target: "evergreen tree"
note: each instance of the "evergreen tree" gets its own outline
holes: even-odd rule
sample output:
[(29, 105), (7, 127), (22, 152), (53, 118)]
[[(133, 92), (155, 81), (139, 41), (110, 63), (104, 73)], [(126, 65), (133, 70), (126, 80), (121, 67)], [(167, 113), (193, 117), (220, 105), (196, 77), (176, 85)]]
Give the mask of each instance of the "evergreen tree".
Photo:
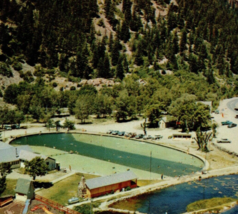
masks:
[(187, 30), (185, 29), (183, 29), (181, 33), (182, 35), (181, 34), (180, 47), (180, 53), (183, 54), (186, 49), (187, 39)]
[(122, 80), (124, 77), (123, 61), (123, 59), (121, 56), (118, 60), (118, 61), (116, 69), (116, 77)]
[(120, 38), (126, 43), (130, 38), (129, 25), (127, 20), (126, 20), (124, 21), (123, 21), (121, 30), (121, 34)]
[(116, 40), (115, 38), (114, 42), (111, 55), (112, 64), (114, 67), (117, 63), (119, 58), (120, 52), (120, 42), (118, 37), (116, 37)]

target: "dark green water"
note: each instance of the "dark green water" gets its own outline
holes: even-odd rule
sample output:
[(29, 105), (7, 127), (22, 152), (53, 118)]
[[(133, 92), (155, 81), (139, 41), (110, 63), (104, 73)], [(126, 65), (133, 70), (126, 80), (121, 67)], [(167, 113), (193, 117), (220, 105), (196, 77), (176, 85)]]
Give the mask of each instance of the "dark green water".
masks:
[(164, 174), (170, 176), (180, 176), (201, 170), (203, 163), (198, 159), (181, 152), (171, 149), (155, 145), (124, 139), (110, 137), (81, 134), (48, 134), (46, 135), (38, 135), (21, 138), (14, 140), (11, 144), (24, 145), (24, 144), (33, 145), (44, 146), (52, 148), (54, 147), (60, 150), (77, 152), (78, 154), (102, 160), (142, 170), (149, 171), (160, 174)]

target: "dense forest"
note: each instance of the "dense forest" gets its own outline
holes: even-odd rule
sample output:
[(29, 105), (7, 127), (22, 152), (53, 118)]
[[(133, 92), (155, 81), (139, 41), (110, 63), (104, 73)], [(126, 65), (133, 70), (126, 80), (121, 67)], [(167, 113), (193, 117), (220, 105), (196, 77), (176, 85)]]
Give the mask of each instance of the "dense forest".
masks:
[[(67, 0), (10, 0), (1, 0), (0, 5), (0, 43), (1, 47), (0, 62), (0, 74), (8, 77), (12, 77), (11, 67), (19, 72), (24, 81), (18, 85), (14, 84), (4, 90), (4, 101), (16, 105), (19, 111), (30, 115), (37, 120), (46, 121), (57, 111), (64, 107), (68, 107), (70, 112), (83, 121), (91, 114), (102, 116), (114, 114), (117, 120), (132, 118), (139, 114), (146, 115), (152, 124), (160, 117), (162, 111), (168, 111), (176, 120), (187, 121), (189, 117), (183, 110), (182, 105), (191, 110), (190, 114), (195, 118), (198, 111), (202, 111), (202, 107), (194, 103), (198, 101), (206, 100), (213, 101), (214, 108), (218, 105), (219, 99), (236, 96), (238, 91), (238, 82), (235, 77), (238, 72), (238, 20), (236, 9), (224, 0), (179, 0), (175, 1), (165, 0), (156, 0), (152, 1), (144, 0), (89, 0), (85, 1)], [(55, 91), (53, 82), (55, 74), (60, 75), (66, 75), (69, 80), (87, 78), (111, 78), (118, 83), (111, 87), (104, 87), (99, 90), (87, 85), (77, 89)], [(25, 62), (36, 69), (33, 73), (22, 71), (22, 65)], [(200, 119), (191, 119), (192, 126), (197, 126), (195, 120), (202, 122), (202, 116), (196, 116)], [(54, 76), (47, 84), (44, 79), (45, 74)], [(144, 84), (139, 83), (142, 78)], [(166, 75), (169, 70), (171, 75)]]

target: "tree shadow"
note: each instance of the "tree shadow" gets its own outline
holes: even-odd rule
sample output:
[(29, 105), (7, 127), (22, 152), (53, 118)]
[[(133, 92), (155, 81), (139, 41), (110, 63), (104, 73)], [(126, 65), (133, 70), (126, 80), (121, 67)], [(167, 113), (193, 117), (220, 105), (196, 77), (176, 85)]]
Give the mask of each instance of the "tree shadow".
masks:
[(89, 121), (87, 122), (80, 122), (77, 124), (84, 125), (93, 124), (93, 122)]
[(33, 182), (34, 188), (43, 188), (47, 189), (53, 186), (54, 185), (50, 182), (45, 182), (35, 181)]

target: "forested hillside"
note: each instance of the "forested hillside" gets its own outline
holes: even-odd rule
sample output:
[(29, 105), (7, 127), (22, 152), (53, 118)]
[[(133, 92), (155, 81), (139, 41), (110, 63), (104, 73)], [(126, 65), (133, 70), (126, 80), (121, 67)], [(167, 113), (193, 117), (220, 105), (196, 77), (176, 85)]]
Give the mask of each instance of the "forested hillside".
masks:
[[(98, 106), (92, 109), (87, 107), (87, 114), (94, 113), (101, 115), (111, 114), (114, 109), (117, 113), (117, 119), (126, 119), (140, 113), (153, 114), (152, 122), (159, 117), (162, 111), (170, 111), (178, 120), (178, 116), (174, 108), (187, 102), (201, 100), (207, 100), (214, 101), (214, 108), (221, 98), (237, 95), (238, 85), (236, 78), (238, 71), (238, 19), (235, 8), (225, 0), (150, 0), (80, 0), (1, 0), (0, 5), (0, 43), (1, 47), (0, 64), (0, 74), (12, 78), (12, 68), (20, 74), (24, 81), (19, 85), (10, 85), (4, 92), (4, 100), (9, 103), (17, 104), (19, 110), (25, 113), (30, 113), (38, 120), (48, 114), (53, 109), (58, 109), (62, 107), (69, 107), (70, 112), (80, 118), (87, 117), (79, 115), (83, 104), (91, 100), (87, 96), (95, 95), (98, 99), (92, 98), (94, 103), (88, 103), (86, 106)], [(110, 78), (119, 83), (110, 88), (105, 87), (100, 90), (82, 88), (78, 90), (66, 91), (55, 91), (53, 82), (56, 76), (64, 76), (71, 80), (80, 82), (83, 78), (88, 79), (100, 77), (105, 78)], [(25, 62), (32, 67), (33, 71), (23, 71), (22, 67)], [(50, 76), (46, 85), (43, 80), (46, 75)], [(96, 109), (105, 105), (103, 109)]]

